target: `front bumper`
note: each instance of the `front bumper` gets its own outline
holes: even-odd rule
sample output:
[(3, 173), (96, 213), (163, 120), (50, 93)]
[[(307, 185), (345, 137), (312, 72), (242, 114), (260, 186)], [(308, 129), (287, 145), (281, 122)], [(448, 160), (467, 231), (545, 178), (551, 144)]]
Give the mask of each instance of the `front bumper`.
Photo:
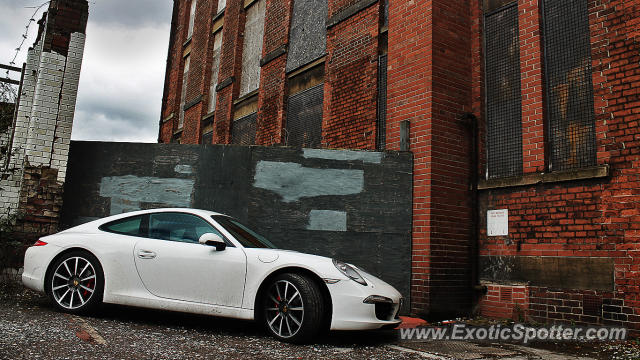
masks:
[[(402, 295), (392, 287), (381, 280), (366, 274), (365, 279), (368, 285), (364, 286), (350, 280), (342, 280), (334, 284), (327, 285), (331, 294), (333, 309), (331, 330), (369, 330), (398, 325), (401, 321), (398, 316), (402, 303)], [(363, 301), (372, 296), (376, 296), (374, 300), (370, 299), (368, 304)], [(385, 301), (378, 297), (386, 298)]]

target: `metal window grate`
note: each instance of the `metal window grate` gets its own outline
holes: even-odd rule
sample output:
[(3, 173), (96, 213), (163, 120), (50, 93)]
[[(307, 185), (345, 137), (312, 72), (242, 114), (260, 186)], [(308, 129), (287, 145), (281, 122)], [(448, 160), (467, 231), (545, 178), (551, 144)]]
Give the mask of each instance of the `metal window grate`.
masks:
[(287, 132), (287, 145), (297, 147), (318, 148), (321, 146), (322, 114), (324, 83), (320, 84), (298, 93), (289, 97), (288, 106), (288, 112), (286, 128)]
[(596, 165), (595, 122), (591, 61), (589, 24), (587, 2), (583, 0), (543, 0), (545, 67), (547, 84), (546, 88), (549, 120), (548, 133), (551, 170), (564, 170)]
[(486, 74), (487, 151), (488, 178), (496, 178), (520, 175), (522, 171), (522, 104), (521, 91), (518, 14), (516, 6), (509, 6), (485, 16), (485, 50)]
[(252, 114), (245, 116), (234, 121), (232, 125), (232, 129), (231, 133), (232, 137), (232, 144), (245, 145), (251, 145), (255, 143), (256, 130), (257, 118), (257, 113), (252, 113)]
[(386, 125), (387, 91), (387, 55), (380, 55), (378, 62), (378, 88), (377, 111), (377, 147), (378, 150), (384, 150), (386, 146)]
[(602, 298), (598, 296), (594, 295), (583, 295), (583, 314), (591, 316), (602, 316)]

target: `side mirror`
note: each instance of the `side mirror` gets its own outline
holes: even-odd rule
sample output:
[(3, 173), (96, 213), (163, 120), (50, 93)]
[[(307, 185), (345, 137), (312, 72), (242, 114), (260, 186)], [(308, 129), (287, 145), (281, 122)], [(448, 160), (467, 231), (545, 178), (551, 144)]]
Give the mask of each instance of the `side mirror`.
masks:
[(204, 233), (199, 239), (199, 243), (204, 245), (211, 246), (215, 246), (215, 247), (217, 251), (221, 251), (225, 250), (226, 246), (226, 244), (222, 238), (218, 235), (213, 233)]

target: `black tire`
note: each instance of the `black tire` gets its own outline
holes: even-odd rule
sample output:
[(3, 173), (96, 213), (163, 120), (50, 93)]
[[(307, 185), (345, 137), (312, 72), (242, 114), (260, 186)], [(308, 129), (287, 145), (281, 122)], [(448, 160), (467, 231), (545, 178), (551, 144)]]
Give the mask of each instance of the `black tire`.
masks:
[[(323, 329), (325, 310), (322, 292), (314, 281), (303, 275), (292, 273), (283, 273), (272, 279), (265, 287), (258, 309), (258, 319), (266, 329), (269, 334), (282, 341), (299, 344), (309, 342), (317, 338)], [(281, 297), (277, 294), (278, 287)], [(294, 295), (297, 290), (298, 296)]]
[(97, 258), (89, 252), (81, 250), (75, 250), (65, 254), (54, 261), (49, 268), (45, 280), (45, 292), (51, 300), (56, 309), (67, 313), (76, 314), (85, 314), (94, 312), (102, 302), (104, 287), (104, 276), (103, 270)]

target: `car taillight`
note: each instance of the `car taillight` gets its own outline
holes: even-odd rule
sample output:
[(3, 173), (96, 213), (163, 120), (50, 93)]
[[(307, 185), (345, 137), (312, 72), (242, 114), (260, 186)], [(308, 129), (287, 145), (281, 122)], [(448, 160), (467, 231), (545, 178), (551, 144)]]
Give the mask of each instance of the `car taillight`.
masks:
[(47, 245), (47, 243), (43, 241), (39, 240), (38, 240), (32, 245), (35, 246), (42, 246)]

